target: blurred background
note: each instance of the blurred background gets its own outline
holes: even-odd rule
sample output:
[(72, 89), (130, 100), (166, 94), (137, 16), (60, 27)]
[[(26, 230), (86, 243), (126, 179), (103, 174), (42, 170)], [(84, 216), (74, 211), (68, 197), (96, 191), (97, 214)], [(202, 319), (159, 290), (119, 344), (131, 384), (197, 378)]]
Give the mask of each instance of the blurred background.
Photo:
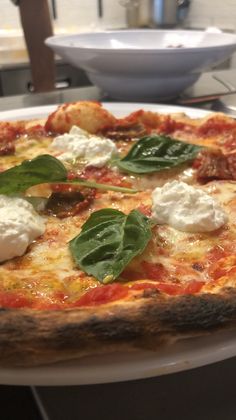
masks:
[[(166, 15), (166, 21), (161, 22), (160, 17), (152, 13), (151, 20), (147, 12), (152, 0), (69, 0), (48, 0), (53, 27), (54, 34), (66, 34), (80, 32), (88, 32), (109, 29), (118, 29), (140, 27), (168, 27), (190, 29), (218, 28), (224, 31), (232, 33), (236, 31), (236, 4), (235, 0), (188, 0), (179, 0), (179, 5), (177, 18)], [(0, 96), (17, 95), (32, 91), (29, 62), (19, 15), (19, 10), (8, 0), (1, 0), (0, 29)], [(58, 88), (85, 86), (90, 84), (84, 72), (74, 68), (58, 58), (56, 59), (57, 83)], [(221, 65), (220, 69), (236, 68), (236, 53), (231, 58)], [(170, 9), (173, 0), (167, 0), (166, 3)], [(162, 0), (156, 0), (155, 5), (161, 4)]]

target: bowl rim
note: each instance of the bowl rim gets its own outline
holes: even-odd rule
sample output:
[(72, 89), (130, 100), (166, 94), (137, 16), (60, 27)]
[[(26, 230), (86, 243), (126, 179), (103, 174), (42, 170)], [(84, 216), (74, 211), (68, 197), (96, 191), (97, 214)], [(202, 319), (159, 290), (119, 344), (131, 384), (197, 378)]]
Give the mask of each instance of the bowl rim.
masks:
[[(236, 33), (220, 32), (208, 32), (205, 30), (191, 30), (183, 29), (179, 30), (171, 29), (172, 30), (164, 29), (163, 30), (157, 29), (125, 29), (123, 30), (112, 30), (85, 32), (61, 35), (53, 35), (45, 40), (46, 45), (52, 48), (78, 50), (85, 52), (101, 52), (107, 54), (115, 53), (130, 54), (144, 53), (145, 54), (155, 53), (164, 54), (172, 53), (183, 54), (187, 52), (196, 53), (200, 53), (212, 50), (216, 51), (227, 48), (236, 49)], [(83, 45), (68, 45), (66, 41), (72, 41), (78, 38), (82, 40), (88, 37), (101, 37), (101, 36), (114, 34), (115, 35), (133, 33), (145, 34), (164, 33), (164, 32), (174, 34), (191, 34), (211, 35), (218, 37), (222, 36), (229, 38), (229, 41), (218, 45), (205, 46), (181, 47), (144, 48), (120, 47), (114, 48), (110, 46), (106, 47)]]

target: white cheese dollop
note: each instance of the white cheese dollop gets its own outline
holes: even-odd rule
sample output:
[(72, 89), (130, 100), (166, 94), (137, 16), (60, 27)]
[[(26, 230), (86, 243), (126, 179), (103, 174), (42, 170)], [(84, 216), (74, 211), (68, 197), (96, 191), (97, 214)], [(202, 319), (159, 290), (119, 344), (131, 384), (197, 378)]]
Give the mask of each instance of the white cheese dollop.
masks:
[(203, 190), (195, 188), (183, 182), (174, 181), (165, 184), (162, 188), (157, 188), (153, 191), (152, 196), (153, 203), (152, 210), (153, 219), (159, 224), (168, 224), (177, 230), (189, 232), (208, 232), (216, 230), (227, 222), (228, 218), (224, 210), (216, 200), (205, 192)]
[(8, 260), (14, 257), (23, 255), (30, 243), (39, 236), (43, 234), (45, 230), (44, 219), (36, 213), (32, 205), (24, 199), (13, 197), (8, 197), (0, 194), (0, 262)]
[(118, 153), (118, 151), (114, 143), (110, 139), (102, 138), (97, 136), (91, 135), (87, 132), (76, 126), (73, 126), (70, 131), (70, 132), (56, 137), (51, 144), (52, 148), (56, 149), (63, 152), (58, 158), (63, 161), (72, 161), (76, 159), (81, 159), (85, 161), (87, 166), (91, 165), (100, 168), (104, 166), (110, 159)]

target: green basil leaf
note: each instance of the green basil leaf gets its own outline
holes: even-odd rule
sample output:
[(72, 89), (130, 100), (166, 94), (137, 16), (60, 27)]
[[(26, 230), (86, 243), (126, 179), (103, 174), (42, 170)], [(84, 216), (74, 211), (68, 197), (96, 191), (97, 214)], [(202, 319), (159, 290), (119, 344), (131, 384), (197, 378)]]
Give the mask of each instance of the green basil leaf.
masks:
[(123, 187), (115, 186), (109, 184), (105, 184), (97, 183), (93, 181), (89, 181), (79, 178), (75, 179), (70, 181), (62, 182), (62, 184), (81, 185), (79, 186), (85, 187), (98, 189), (106, 191), (110, 191), (119, 192), (126, 194), (134, 194), (138, 192), (140, 190)]
[(21, 164), (11, 168), (1, 173), (0, 174), (0, 194), (14, 194), (22, 192), (31, 187), (38, 184), (47, 183), (66, 181), (67, 177), (67, 171), (63, 164), (57, 159), (50, 155), (41, 155), (31, 160), (24, 160)]
[(0, 173), (0, 194), (10, 195), (11, 194), (18, 194), (23, 192), (29, 188), (38, 184), (49, 183), (76, 184), (85, 187), (94, 188), (104, 190), (110, 190), (130, 194), (137, 193), (137, 190), (123, 187), (114, 186), (107, 184), (100, 184), (92, 181), (82, 180), (84, 179), (67, 180), (67, 170), (63, 164), (56, 158), (50, 155), (44, 154), (46, 155), (41, 155), (31, 160), (24, 160), (21, 164)]
[(176, 140), (163, 135), (145, 136), (135, 144), (124, 158), (115, 162), (118, 167), (126, 172), (141, 174), (154, 172), (168, 169), (194, 159), (197, 154), (203, 147)]
[(143, 252), (151, 238), (151, 226), (148, 218), (138, 211), (134, 210), (127, 215), (120, 211), (108, 208), (94, 212), (82, 227), (81, 233), (70, 241), (69, 247), (76, 264), (89, 275), (92, 275), (101, 282), (106, 283), (114, 281), (133, 258)]
[(45, 197), (31, 196), (24, 196), (20, 198), (23, 198), (31, 204), (37, 212), (40, 212), (44, 210), (47, 204), (48, 200), (49, 199)]

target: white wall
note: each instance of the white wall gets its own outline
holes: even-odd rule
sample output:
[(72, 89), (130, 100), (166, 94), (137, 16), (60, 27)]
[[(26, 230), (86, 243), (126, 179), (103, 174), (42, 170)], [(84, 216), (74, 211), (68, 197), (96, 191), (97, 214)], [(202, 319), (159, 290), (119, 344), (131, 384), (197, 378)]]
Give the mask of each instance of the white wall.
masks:
[[(66, 28), (69, 30), (90, 30), (98, 28), (119, 28), (125, 26), (125, 9), (119, 5), (119, 0), (103, 0), (104, 8), (104, 16), (102, 20), (98, 20), (97, 7), (97, 0), (57, 0), (58, 14), (58, 18), (56, 22), (56, 28)], [(191, 0), (191, 6), (188, 19), (184, 25), (197, 28), (203, 28), (209, 26), (217, 26), (225, 30), (236, 31), (236, 0)], [(12, 4), (10, 0), (0, 0), (1, 5), (0, 22), (0, 29), (20, 29), (20, 22), (17, 8)]]
[[(104, 15), (102, 19), (98, 19), (97, 4), (97, 0), (57, 0), (58, 18), (55, 22), (55, 28), (66, 28), (69, 30), (92, 30), (98, 28), (121, 28), (125, 26), (125, 9), (119, 5), (119, 0), (103, 0), (104, 10)], [(10, 0), (0, 0), (1, 5), (0, 20), (0, 29), (21, 29), (18, 8), (12, 4)], [(49, 5), (52, 3), (49, 1)]]
[(57, 0), (58, 14), (58, 18), (55, 23), (56, 27), (67, 27), (74, 28), (78, 30), (87, 30), (99, 28), (114, 28), (124, 27), (125, 21), (125, 13), (123, 8), (119, 5), (118, 0), (103, 0), (103, 9), (104, 13), (102, 19), (98, 18), (97, 0), (70, 0), (68, 3), (68, 0)]
[(10, 0), (0, 0), (1, 4), (0, 21), (0, 30), (5, 29), (17, 29), (20, 27), (20, 23), (18, 9), (17, 7), (13, 5)]
[(190, 11), (186, 25), (197, 28), (205, 28), (209, 26), (215, 26), (227, 31), (236, 31), (236, 0), (191, 0), (191, 4)]

